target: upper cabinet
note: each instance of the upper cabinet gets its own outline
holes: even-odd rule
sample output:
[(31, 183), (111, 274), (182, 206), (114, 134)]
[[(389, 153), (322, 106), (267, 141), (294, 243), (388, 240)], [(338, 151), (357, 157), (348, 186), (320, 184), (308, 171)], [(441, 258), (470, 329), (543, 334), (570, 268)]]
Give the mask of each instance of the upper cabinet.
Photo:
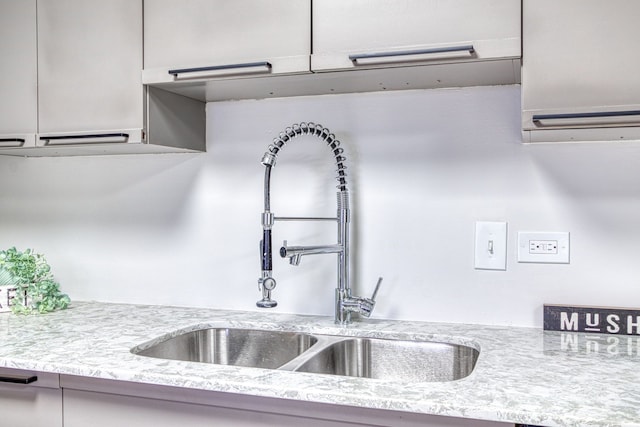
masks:
[(0, 4), (0, 52), (9, 65), (2, 68), (0, 112), (0, 155), (34, 156), (146, 153), (182, 151), (205, 151), (205, 103), (143, 86), (141, 75), (143, 60), (143, 0), (3, 0)]
[(321, 0), (313, 2), (313, 52), (311, 62), (313, 71), (341, 70), (440, 63), (483, 61), (520, 58), (521, 50), (520, 0), (381, 0)]
[(186, 81), (197, 79), (227, 77), (251, 77), (309, 72), (309, 58), (311, 46), (311, 0), (245, 0), (239, 1), (217, 0), (190, 0), (186, 2), (171, 0), (144, 0), (144, 83), (154, 83)]
[(523, 0), (523, 70), (522, 74), (523, 132), (525, 142), (584, 141), (640, 139), (640, 58), (637, 43), (640, 38), (640, 26), (637, 21), (640, 14), (640, 3), (636, 0), (564, 0), (560, 2), (553, 0)]
[(3, 0), (0, 9), (0, 56), (4, 65), (0, 68), (0, 138), (0, 147), (35, 147), (35, 135), (37, 131), (37, 48), (35, 15), (36, 11), (36, 0)]
[(306, 0), (247, 0), (234, 2), (222, 0), (192, 0), (185, 2), (166, 0), (145, 0), (145, 57), (143, 82), (201, 100), (214, 101), (227, 99), (260, 98), (370, 91), (519, 83), (521, 48), (521, 0)]
[(142, 65), (142, 6), (140, 2), (128, 0), (99, 0), (95, 1), (79, 0), (38, 0), (38, 72), (39, 94), (39, 129), (40, 139), (52, 137), (92, 134), (126, 134), (131, 142), (142, 141), (143, 117), (143, 89), (140, 76)]

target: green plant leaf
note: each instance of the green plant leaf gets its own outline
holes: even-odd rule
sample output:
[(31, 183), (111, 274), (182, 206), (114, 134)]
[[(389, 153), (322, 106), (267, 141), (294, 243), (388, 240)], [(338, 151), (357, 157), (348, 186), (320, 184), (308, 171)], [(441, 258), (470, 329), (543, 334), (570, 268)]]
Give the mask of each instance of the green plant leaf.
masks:
[(49, 265), (42, 254), (35, 253), (31, 248), (22, 252), (13, 247), (0, 252), (0, 286), (5, 279), (18, 288), (11, 307), (13, 312), (22, 314), (43, 313), (66, 308), (70, 301), (69, 297), (61, 292), (58, 284), (54, 279)]

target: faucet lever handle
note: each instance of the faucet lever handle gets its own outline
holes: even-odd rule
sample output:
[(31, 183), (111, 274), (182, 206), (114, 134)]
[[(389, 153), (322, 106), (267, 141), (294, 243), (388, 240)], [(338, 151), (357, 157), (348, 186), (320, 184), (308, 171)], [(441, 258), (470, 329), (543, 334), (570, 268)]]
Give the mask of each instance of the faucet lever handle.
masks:
[(382, 282), (383, 278), (381, 277), (379, 277), (375, 287), (374, 291), (372, 295), (371, 300), (372, 301), (375, 303), (376, 297)]
[(358, 302), (358, 306), (360, 314), (366, 317), (370, 317), (376, 303), (376, 297), (383, 279), (379, 277), (372, 296), (371, 298), (357, 298)]

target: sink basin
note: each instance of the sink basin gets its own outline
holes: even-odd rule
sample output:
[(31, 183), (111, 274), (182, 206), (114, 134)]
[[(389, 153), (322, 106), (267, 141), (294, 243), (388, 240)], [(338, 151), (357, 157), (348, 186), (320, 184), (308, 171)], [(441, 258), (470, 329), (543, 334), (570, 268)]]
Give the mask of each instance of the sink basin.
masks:
[(134, 354), (155, 358), (290, 371), (400, 381), (407, 383), (453, 381), (468, 376), (474, 369), (479, 353), (475, 348), (449, 343), (338, 336), (305, 333), (234, 328), (205, 328), (176, 335), (150, 345), (141, 345), (131, 350)]
[(227, 328), (207, 328), (180, 334), (143, 349), (136, 348), (131, 351), (139, 355), (157, 358), (249, 367), (275, 369), (287, 363), (309, 349), (317, 340), (311, 335), (302, 333), (260, 330)]
[(479, 352), (473, 348), (454, 344), (431, 342), (404, 341), (366, 338), (342, 339), (326, 347), (312, 356), (295, 370), (299, 372), (318, 373), (378, 379), (388, 379), (406, 382), (421, 382), (452, 381), (466, 377), (473, 371)]

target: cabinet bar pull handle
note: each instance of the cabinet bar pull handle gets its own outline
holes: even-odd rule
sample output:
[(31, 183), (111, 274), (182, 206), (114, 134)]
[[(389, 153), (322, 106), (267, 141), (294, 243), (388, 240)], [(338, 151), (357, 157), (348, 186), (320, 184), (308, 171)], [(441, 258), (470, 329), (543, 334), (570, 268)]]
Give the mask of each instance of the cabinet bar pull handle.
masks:
[(22, 138), (0, 138), (0, 146), (1, 148), (14, 147), (21, 147), (25, 144), (26, 140)]
[(270, 63), (266, 61), (260, 62), (243, 63), (235, 64), (230, 64), (215, 66), (197, 67), (193, 68), (175, 69), (168, 70), (168, 74), (170, 74), (177, 78), (179, 74), (199, 73), (206, 72), (237, 72), (243, 72), (247, 73), (254, 72), (270, 72), (272, 67)]
[[(107, 133), (103, 134), (92, 134), (70, 135), (64, 135), (42, 136), (38, 137), (42, 141), (46, 141), (47, 145), (52, 144), (56, 143), (50, 141), (59, 141), (78, 140), (78, 143), (83, 143), (83, 141), (81, 140), (94, 139), (121, 138), (128, 139), (130, 135), (127, 133)], [(112, 142), (116, 143), (121, 141), (100, 141), (103, 142)], [(60, 143), (62, 145), (66, 143)]]
[(128, 138), (130, 134), (124, 133), (109, 133), (105, 134), (93, 134), (71, 135), (66, 135), (44, 136), (39, 137), (42, 140), (52, 140), (73, 139), (79, 139), (102, 138), (112, 138), (117, 137)]
[(540, 121), (549, 120), (576, 119), (605, 118), (609, 118), (633, 116), (640, 116), (640, 110), (629, 110), (627, 111), (594, 112), (576, 113), (545, 114), (535, 115), (532, 116), (532, 121), (537, 124), (541, 125)]
[[(353, 54), (349, 55), (349, 59), (357, 65), (358, 65), (358, 61), (367, 60), (385, 59), (397, 57), (402, 57), (420, 55), (431, 55), (464, 52), (472, 56), (475, 51), (473, 45), (463, 45), (461, 46), (455, 46), (434, 48), (426, 49), (390, 52), (384, 52), (361, 54)], [(423, 58), (424, 61), (430, 58)], [(432, 58), (436, 60), (440, 58)]]
[(8, 383), (23, 384), (29, 384), (37, 381), (37, 376), (33, 375), (31, 376), (0, 376), (0, 382)]

